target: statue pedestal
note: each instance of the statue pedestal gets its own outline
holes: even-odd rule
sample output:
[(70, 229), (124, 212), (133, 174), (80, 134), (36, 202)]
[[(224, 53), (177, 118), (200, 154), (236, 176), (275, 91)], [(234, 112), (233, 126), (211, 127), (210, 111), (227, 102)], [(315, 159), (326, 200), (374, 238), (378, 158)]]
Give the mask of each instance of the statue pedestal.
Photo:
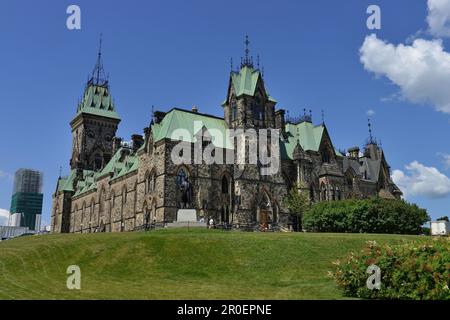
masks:
[(168, 223), (167, 226), (169, 228), (184, 228), (182, 227), (194, 228), (199, 227), (206, 228), (207, 226), (206, 222), (198, 222), (197, 219), (197, 213), (195, 209), (179, 209), (177, 212), (177, 219), (176, 221), (172, 223)]
[(179, 209), (177, 212), (177, 222), (197, 222), (197, 214), (195, 209)]

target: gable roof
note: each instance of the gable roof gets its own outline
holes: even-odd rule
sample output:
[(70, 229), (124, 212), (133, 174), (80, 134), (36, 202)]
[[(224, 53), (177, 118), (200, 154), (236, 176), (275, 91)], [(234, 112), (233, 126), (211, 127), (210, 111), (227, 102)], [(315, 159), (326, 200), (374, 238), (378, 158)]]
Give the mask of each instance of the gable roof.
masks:
[[(245, 65), (237, 72), (231, 72), (231, 82), (233, 86), (236, 96), (238, 97), (242, 95), (254, 96), (256, 92), (257, 85), (260, 78), (262, 79), (261, 73), (258, 69), (254, 69), (250, 67)], [(276, 102), (276, 100), (267, 93), (269, 101)]]
[[(210, 115), (192, 112), (185, 110), (174, 108), (167, 113), (161, 122), (152, 126), (153, 140), (155, 142), (166, 138), (171, 139), (173, 134), (177, 138), (173, 140), (178, 140), (193, 143), (196, 141), (195, 135), (204, 128), (208, 131), (212, 138), (212, 143), (217, 147), (227, 149), (233, 149), (233, 145), (227, 133), (227, 127), (224, 119)], [(180, 129), (186, 130), (189, 135), (177, 136), (177, 130)]]
[(311, 123), (305, 121), (297, 124), (287, 123), (285, 127), (287, 138), (284, 142), (280, 144), (281, 150), (281, 154), (282, 158), (287, 159), (293, 159), (293, 153), (298, 141), (304, 151), (319, 151), (320, 145), (325, 129), (324, 125), (319, 125), (315, 126)]

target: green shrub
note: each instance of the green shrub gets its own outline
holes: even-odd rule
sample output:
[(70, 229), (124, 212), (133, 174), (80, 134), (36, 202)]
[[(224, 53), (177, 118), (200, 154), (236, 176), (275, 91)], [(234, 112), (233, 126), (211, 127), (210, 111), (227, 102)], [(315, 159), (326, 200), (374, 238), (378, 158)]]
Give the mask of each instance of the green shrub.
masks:
[[(351, 252), (345, 260), (333, 262), (335, 268), (330, 274), (336, 281), (339, 287), (343, 289), (345, 295), (353, 297), (368, 299), (403, 299), (426, 300), (450, 300), (449, 282), (450, 278), (450, 238), (436, 238), (431, 240), (405, 243), (392, 246), (385, 245), (381, 246), (373, 241), (367, 243), (366, 247), (358, 253)], [(369, 275), (366, 270), (371, 264), (379, 267), (381, 271), (381, 286), (379, 290), (375, 289), (370, 290), (367, 285)]]
[(338, 232), (361, 233), (414, 234), (420, 234), (423, 232), (422, 225), (429, 220), (426, 210), (418, 207), (414, 204), (410, 204), (402, 200), (390, 200), (378, 198), (360, 200), (354, 199), (339, 201), (321, 202), (313, 205), (311, 209), (304, 214), (304, 219), (303, 224), (306, 230), (318, 232)]

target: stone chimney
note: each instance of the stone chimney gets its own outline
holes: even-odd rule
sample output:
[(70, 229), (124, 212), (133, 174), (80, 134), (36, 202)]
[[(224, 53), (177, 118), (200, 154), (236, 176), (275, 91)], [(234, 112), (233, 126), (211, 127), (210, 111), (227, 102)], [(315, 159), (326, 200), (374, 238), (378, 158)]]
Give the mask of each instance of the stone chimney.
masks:
[(116, 152), (121, 148), (122, 141), (122, 138), (116, 137), (114, 137), (113, 140), (113, 148), (112, 153), (113, 155), (117, 153)]
[(198, 113), (198, 109), (196, 105), (195, 104), (192, 108), (192, 112), (197, 113)]
[(359, 147), (353, 147), (349, 149), (348, 148), (349, 156), (349, 157), (357, 160), (359, 159), (359, 154), (360, 150)]
[(155, 111), (154, 114), (154, 122), (157, 124), (161, 122), (166, 115), (166, 112), (159, 111)]
[(144, 143), (144, 139), (142, 135), (134, 134), (133, 134), (131, 138), (132, 138), (132, 146), (133, 152), (136, 152)]
[(285, 131), (285, 111), (284, 109), (280, 109), (275, 112), (275, 128), (280, 129), (281, 133), (284, 133)]

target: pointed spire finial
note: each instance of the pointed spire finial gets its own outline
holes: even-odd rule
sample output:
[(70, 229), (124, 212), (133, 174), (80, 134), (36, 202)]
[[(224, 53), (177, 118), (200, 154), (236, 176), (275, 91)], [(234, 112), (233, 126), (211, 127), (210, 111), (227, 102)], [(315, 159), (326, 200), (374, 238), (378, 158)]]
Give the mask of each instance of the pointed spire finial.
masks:
[(231, 56), (230, 60), (230, 64), (231, 72), (233, 71), (233, 59)]
[(322, 120), (322, 124), (325, 124), (325, 120), (324, 122), (325, 116), (323, 108), (321, 111)]
[(154, 123), (154, 105), (152, 105), (151, 110), (151, 125), (155, 124)]
[(248, 35), (246, 35), (244, 43), (245, 45), (245, 49), (244, 54), (245, 52), (244, 58), (245, 59), (241, 60), (241, 68), (243, 68), (245, 66), (253, 68), (253, 60), (251, 56), (250, 55), (249, 45), (250, 43)]
[(106, 78), (103, 66), (102, 57), (102, 50), (103, 36), (104, 35), (100, 34), (98, 55), (96, 64), (90, 78), (88, 82), (88, 84), (90, 83), (102, 86), (104, 86), (108, 84), (108, 82), (109, 74)]
[(369, 143), (371, 144), (375, 144), (375, 142), (373, 138), (372, 131), (372, 126), (371, 121), (369, 116), (368, 120), (368, 124), (369, 136)]
[(59, 178), (61, 178), (62, 174), (62, 166), (60, 166), (59, 171)]
[(246, 38), (245, 43), (244, 41), (246, 47), (245, 52), (245, 57), (247, 61), (249, 57), (249, 45), (250, 43), (248, 35), (246, 35)]

